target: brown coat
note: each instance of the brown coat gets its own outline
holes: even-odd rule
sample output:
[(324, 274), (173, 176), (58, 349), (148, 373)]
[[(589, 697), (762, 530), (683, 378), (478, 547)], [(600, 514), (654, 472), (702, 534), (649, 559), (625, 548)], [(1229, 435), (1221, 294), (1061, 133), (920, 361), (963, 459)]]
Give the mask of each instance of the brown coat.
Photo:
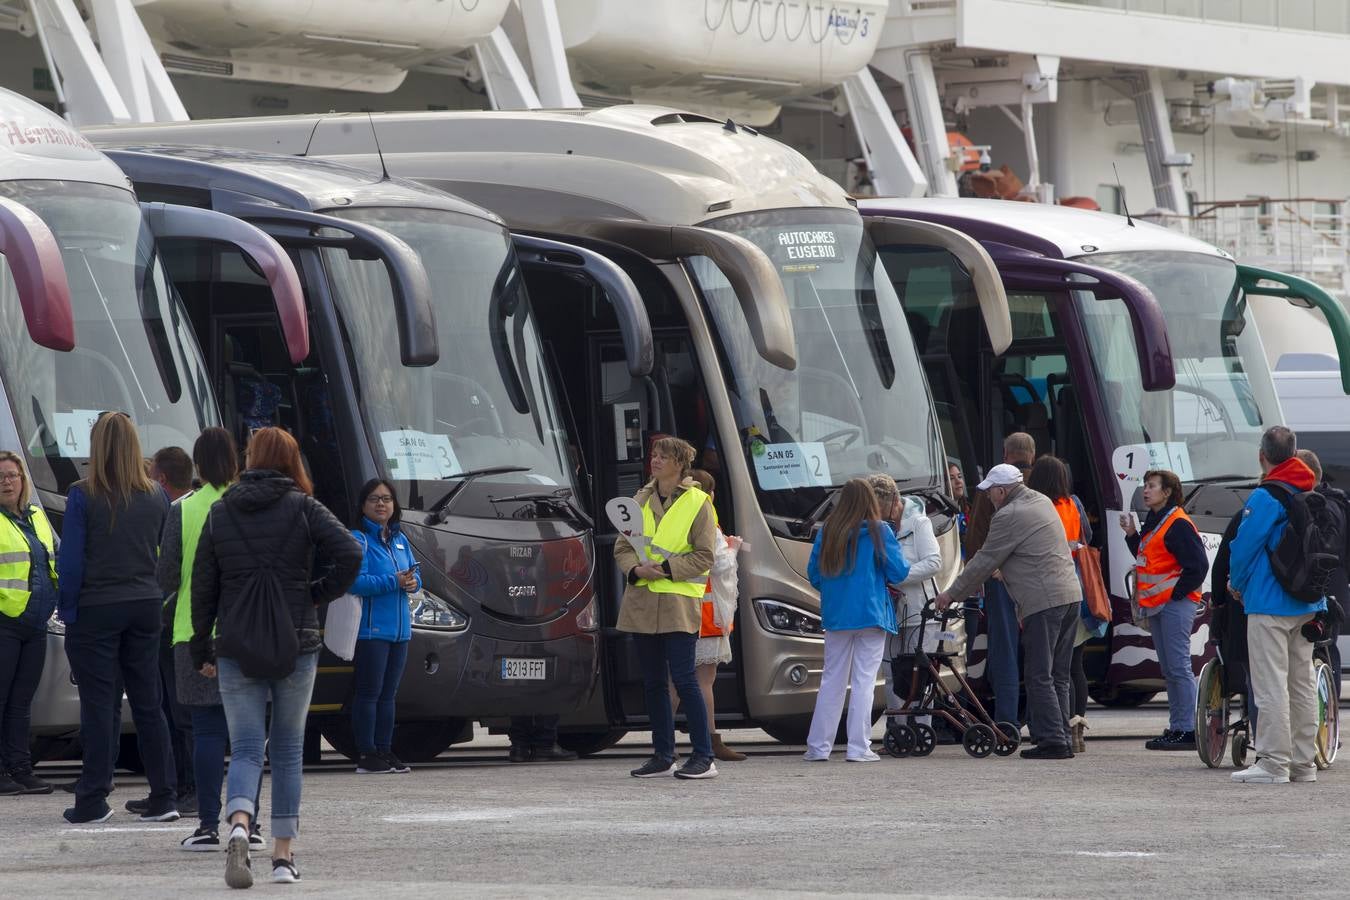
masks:
[[(631, 578), (625, 590), (617, 622), (618, 630), (632, 633), (653, 634), (681, 632), (699, 634), (702, 618), (702, 599), (671, 593), (654, 593), (647, 588), (632, 583)], [(716, 533), (716, 526), (711, 504), (705, 503), (695, 517), (688, 539), (694, 550), (688, 553), (668, 557), (672, 579), (678, 581), (692, 581), (710, 570), (713, 562)], [(643, 561), (627, 539), (621, 535), (615, 545), (615, 557), (620, 570), (627, 575)], [(640, 506), (650, 501), (650, 508), (658, 525), (666, 511), (655, 492), (655, 482), (651, 481), (639, 490), (634, 499)], [(672, 504), (686, 489), (697, 485), (687, 477), (673, 492), (669, 500)]]

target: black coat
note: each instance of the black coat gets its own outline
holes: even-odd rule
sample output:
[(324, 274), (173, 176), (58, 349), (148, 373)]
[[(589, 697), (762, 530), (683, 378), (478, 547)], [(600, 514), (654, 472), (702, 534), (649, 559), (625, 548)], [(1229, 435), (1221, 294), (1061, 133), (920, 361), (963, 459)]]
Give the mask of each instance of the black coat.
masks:
[(286, 597), (302, 653), (316, 651), (321, 645), (317, 606), (340, 597), (348, 590), (359, 572), (363, 554), (360, 544), (333, 514), (319, 502), (299, 491), (291, 479), (271, 470), (248, 470), (211, 510), (198, 543), (192, 575), (192, 656), (195, 667), (215, 660), (211, 640), (221, 609), (238, 596), (249, 575), (260, 565), (274, 566)]

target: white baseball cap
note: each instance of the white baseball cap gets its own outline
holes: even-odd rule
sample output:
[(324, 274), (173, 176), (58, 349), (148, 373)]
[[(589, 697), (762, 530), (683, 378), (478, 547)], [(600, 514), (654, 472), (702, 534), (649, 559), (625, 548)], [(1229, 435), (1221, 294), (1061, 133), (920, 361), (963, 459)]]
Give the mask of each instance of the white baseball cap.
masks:
[(984, 491), (994, 486), (1008, 486), (1023, 483), (1023, 478), (1021, 470), (1011, 464), (1000, 464), (993, 467), (988, 473), (986, 478), (977, 486), (978, 490)]

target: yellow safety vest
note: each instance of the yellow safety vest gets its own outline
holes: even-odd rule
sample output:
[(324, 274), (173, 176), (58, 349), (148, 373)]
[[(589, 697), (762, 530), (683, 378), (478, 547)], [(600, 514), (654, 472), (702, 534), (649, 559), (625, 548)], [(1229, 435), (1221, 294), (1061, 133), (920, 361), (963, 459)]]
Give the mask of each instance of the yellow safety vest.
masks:
[[(31, 571), (31, 550), (27, 539), (20, 527), (6, 515), (0, 514), (4, 522), (0, 529), (0, 613), (17, 619), (26, 609), (31, 596), (29, 588)], [(30, 505), (31, 521), (37, 537), (47, 551), (50, 576), (54, 582), (57, 578), (53, 531), (45, 514), (39, 507)]]
[[(648, 539), (647, 558), (657, 564), (664, 562), (667, 554), (676, 555), (692, 552), (694, 548), (689, 542), (689, 532), (698, 513), (709, 496), (699, 489), (690, 487), (666, 511), (658, 525), (650, 508), (650, 497), (643, 505), (643, 535)], [(676, 581), (666, 578), (652, 580), (640, 579), (635, 583), (655, 593), (672, 593), (701, 599), (705, 592), (709, 572), (705, 571), (694, 580)]]

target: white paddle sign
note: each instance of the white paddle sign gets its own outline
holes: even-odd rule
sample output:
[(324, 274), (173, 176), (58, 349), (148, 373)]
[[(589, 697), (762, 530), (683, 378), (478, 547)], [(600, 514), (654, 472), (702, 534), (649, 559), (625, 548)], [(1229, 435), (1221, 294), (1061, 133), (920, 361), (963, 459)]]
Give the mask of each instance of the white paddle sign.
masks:
[(1112, 473), (1116, 480), (1121, 500), (1120, 508), (1127, 511), (1131, 508), (1134, 492), (1141, 485), (1145, 472), (1149, 470), (1150, 456), (1146, 447), (1136, 445), (1126, 445), (1117, 448), (1113, 453), (1112, 464)]

